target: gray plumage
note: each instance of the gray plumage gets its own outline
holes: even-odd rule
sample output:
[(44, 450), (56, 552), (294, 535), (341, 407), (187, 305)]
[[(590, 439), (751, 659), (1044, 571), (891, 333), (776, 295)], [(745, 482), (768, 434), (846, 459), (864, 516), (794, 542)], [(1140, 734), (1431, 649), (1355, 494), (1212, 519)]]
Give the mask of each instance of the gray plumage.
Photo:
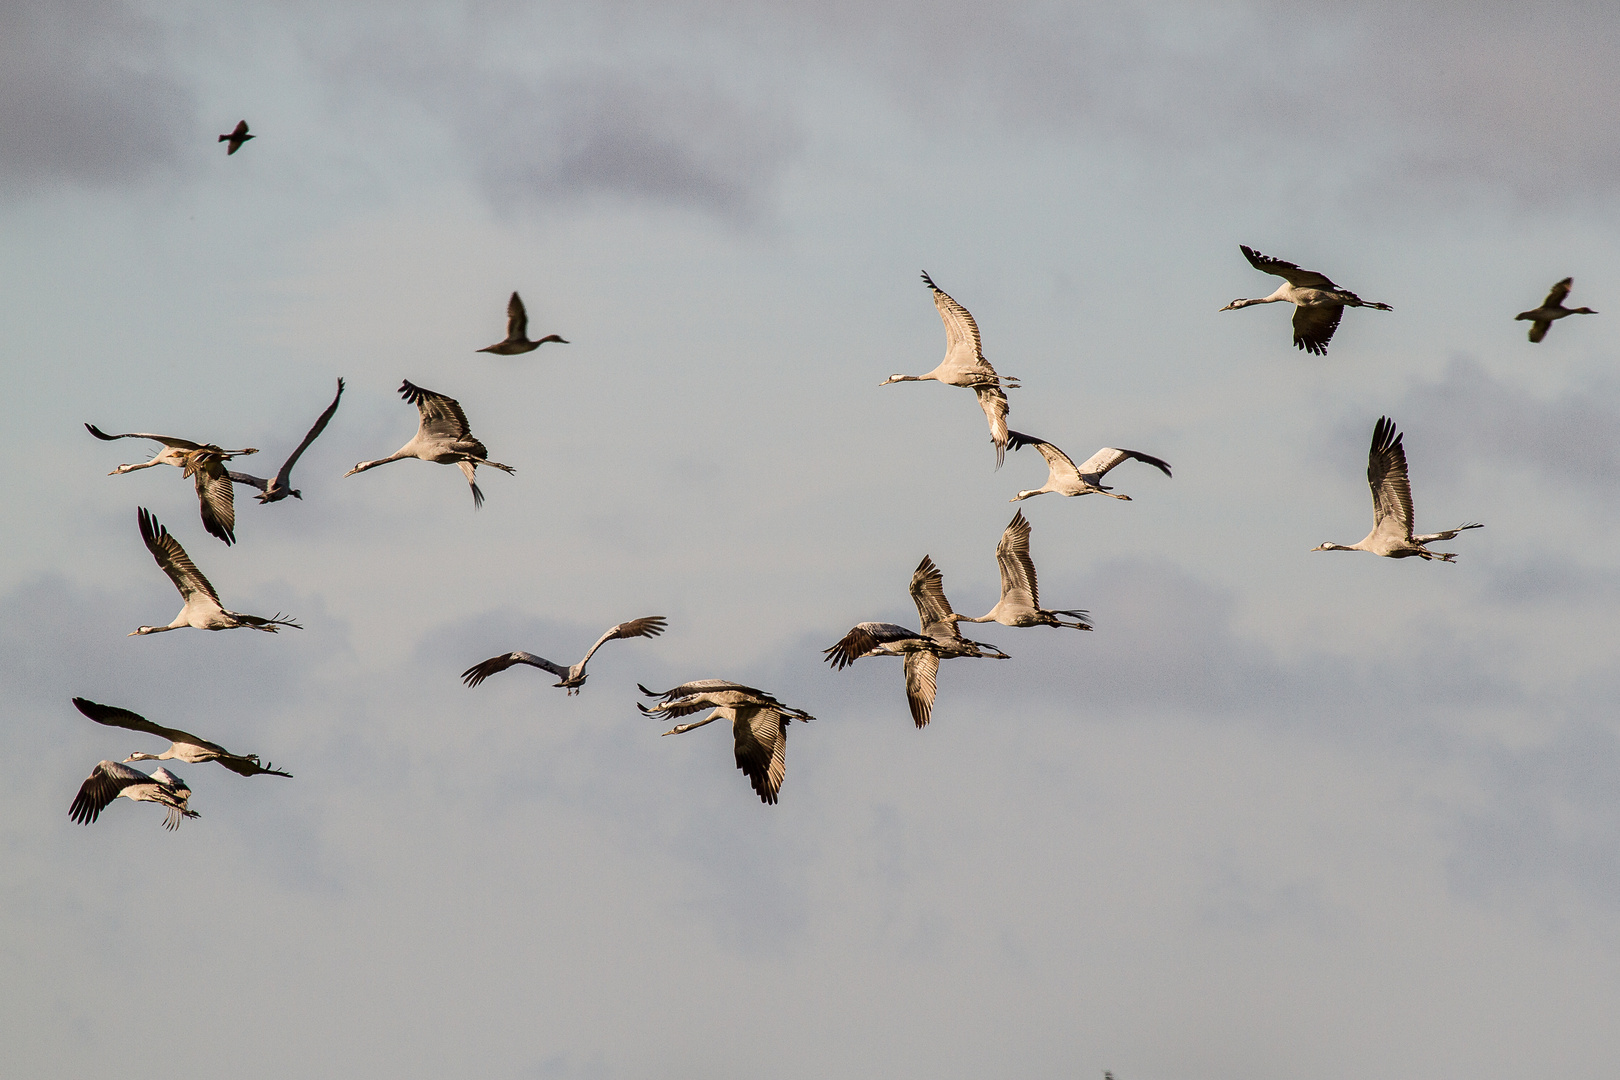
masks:
[(219, 630), (246, 627), (272, 633), (280, 626), (302, 628), (295, 622), (279, 615), (268, 618), (224, 610), (212, 585), (197, 568), (183, 548), (143, 506), (138, 509), (138, 525), (143, 540), (159, 566), (169, 577), (183, 598), (184, 606), (173, 622), (165, 626), (141, 626), (127, 636), (146, 635), (186, 627), (210, 630)]
[(787, 727), (794, 720), (806, 722), (816, 719), (805, 711), (785, 705), (769, 693), (729, 680), (708, 679), (689, 682), (660, 693), (639, 685), (644, 694), (661, 700), (650, 707), (637, 702), (638, 709), (645, 715), (687, 716), (706, 707), (714, 710), (702, 720), (675, 726), (663, 735), (682, 734), (721, 719), (732, 720), (735, 762), (764, 804), (776, 804), (785, 775), (785, 748)]
[(187, 805), (191, 792), (183, 780), (163, 768), (159, 768), (149, 775), (124, 764), (102, 760), (82, 785), (70, 808), (70, 818), (74, 821), (87, 825), (97, 820), (102, 812), (117, 798), (122, 797), (137, 801), (151, 801), (169, 808), (163, 826), (170, 830), (177, 829), (182, 818), (198, 818), (199, 814), (190, 810)]
[(666, 619), (660, 616), (640, 618), (617, 624), (604, 633), (589, 649), (582, 660), (571, 666), (566, 667), (528, 652), (517, 651), (492, 657), (471, 667), (461, 674), (468, 688), (477, 686), (487, 678), (516, 664), (524, 664), (547, 670), (562, 679), (553, 686), (567, 689), (568, 695), (576, 695), (587, 679), (586, 666), (596, 651), (606, 642), (615, 639), (637, 637), (656, 637), (666, 629)]
[[(1087, 611), (1064, 609), (1052, 610), (1040, 608), (1038, 580), (1029, 548), (1030, 526), (1020, 509), (1004, 531), (996, 550), (1001, 592), (998, 602), (984, 617), (970, 619), (964, 616), (953, 616), (960, 621), (980, 623), (992, 621), (1015, 627), (1046, 626), (1071, 628), (1088, 631), (1092, 629)], [(1071, 621), (1063, 621), (1066, 615)]]
[(80, 697), (73, 697), (72, 702), (81, 713), (99, 724), (150, 734), (169, 741), (171, 745), (161, 753), (156, 755), (137, 751), (126, 757), (125, 762), (148, 760), (177, 760), (193, 763), (216, 761), (228, 769), (243, 776), (266, 774), (291, 778), (291, 774), (260, 763), (259, 756), (235, 754), (214, 743), (179, 729), (161, 726), (123, 708), (96, 703)]
[(512, 467), (488, 459), (486, 447), (471, 434), (467, 417), (459, 402), (447, 396), (418, 387), (408, 381), (403, 381), (398, 391), (407, 402), (416, 405), (419, 411), (419, 427), (415, 436), (400, 450), (386, 458), (361, 462), (344, 475), (353, 475), (394, 461), (411, 458), (437, 463), (457, 465), (468, 479), (476, 509), (482, 506), (484, 497), (476, 482), (476, 465), (487, 465), (510, 474), (516, 472)]
[(1102, 477), (1118, 465), (1128, 460), (1137, 460), (1156, 467), (1167, 476), (1171, 475), (1171, 466), (1161, 459), (1135, 451), (1105, 446), (1078, 467), (1063, 451), (1047, 441), (1012, 430), (1008, 437), (1014, 450), (1033, 445), (1048, 463), (1050, 475), (1042, 488), (1020, 491), (1010, 501), (1018, 501), (1046, 493), (1058, 493), (1070, 497), (1099, 492), (1119, 500), (1130, 501), (1130, 496), (1116, 493), (1108, 486), (1101, 483)]
[(263, 505), (280, 501), (290, 496), (301, 500), (301, 491), (290, 488), (290, 478), (293, 467), (307, 448), (324, 430), (337, 409), (345, 387), (344, 380), (340, 377), (337, 381), (337, 392), (331, 403), (322, 413), (298, 446), (286, 460), (273, 478), (267, 479), (232, 471), (226, 474), (231, 482), (256, 487), (260, 493), (256, 497)]
[(1325, 355), (1330, 341), (1339, 324), (1345, 307), (1364, 307), (1386, 311), (1393, 310), (1388, 304), (1364, 301), (1354, 293), (1338, 286), (1322, 273), (1302, 269), (1295, 264), (1264, 255), (1244, 245), (1239, 248), (1251, 265), (1262, 272), (1284, 278), (1284, 283), (1273, 294), (1260, 298), (1235, 300), (1219, 310), (1226, 311), (1253, 305), (1287, 301), (1295, 305), (1293, 321), (1293, 338), (1296, 348), (1318, 355)]

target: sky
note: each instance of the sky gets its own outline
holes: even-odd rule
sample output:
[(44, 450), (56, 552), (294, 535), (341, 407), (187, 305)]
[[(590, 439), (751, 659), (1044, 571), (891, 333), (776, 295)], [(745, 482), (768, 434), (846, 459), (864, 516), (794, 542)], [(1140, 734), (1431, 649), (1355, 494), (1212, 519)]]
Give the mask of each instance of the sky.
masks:
[[(1615, 377), (1620, 9), (1601, 4), (981, 4), (960, 2), (156, 3), (22, 0), (0, 7), (0, 344), (18, 462), (0, 476), (0, 727), (8, 749), (0, 802), (0, 1072), (17, 1076), (128, 1075), (571, 1078), (1056, 1077), (1166, 1079), (1609, 1077), (1620, 1001), (1620, 555), (1620, 378)], [(1024, 503), (1045, 604), (1090, 611), (1095, 632), (974, 626), (1013, 659), (944, 663), (931, 725), (913, 728), (894, 659), (832, 671), (820, 652), (862, 620), (914, 623), (909, 574), (929, 554), (957, 611), (989, 610), (1010, 497), (1046, 476), (1031, 449), (996, 462), (972, 396), (941, 384), (877, 384), (934, 367), (945, 344), (921, 271), (973, 312), (997, 370), (1020, 378), (1009, 422), (1082, 458), (1110, 444), (1168, 459), (1174, 478), (1130, 462), (1109, 477), (1133, 501), (1045, 496)], [(158, 741), (85, 721), (71, 696), (118, 705), (275, 762), (292, 780), (179, 764), (201, 818), (167, 834), (159, 808), (120, 800), (87, 829), (66, 812), (89, 769)], [(303, 500), (238, 503), (235, 547), (202, 532), (189, 482), (165, 467), (109, 477), (147, 447), (90, 439), (82, 424), (263, 448), (240, 467), (273, 473), (344, 378), (342, 407), (293, 474)], [(780, 804), (763, 806), (736, 769), (722, 724), (663, 739), (635, 689), (717, 676), (761, 687), (819, 720), (791, 728)], [(1456, 564), (1310, 551), (1367, 532), (1366, 444), (1380, 415), (1403, 429), (1420, 532), (1483, 521), (1447, 545)], [(1285, 308), (1218, 309), (1276, 286), (1242, 259), (1239, 244), (1315, 269), (1393, 312), (1348, 310), (1326, 358), (1293, 350)], [(303, 630), (125, 635), (171, 617), (180, 600), (138, 539), (138, 505), (169, 527), (234, 610), (296, 616)], [(415, 432), (401, 379), (456, 397), (495, 460), (476, 512), (459, 471), (412, 460), (344, 478)], [(613, 622), (658, 613), (667, 634), (605, 646), (577, 698), (523, 667), (466, 689), (460, 671), (513, 648), (572, 663)], [(1566, 274), (1599, 317), (1563, 320), (1536, 346), (1514, 318)], [(531, 331), (569, 339), (522, 357), (490, 357), (512, 289), (528, 301)], [(245, 116), (257, 138), (229, 158), (215, 138)]]

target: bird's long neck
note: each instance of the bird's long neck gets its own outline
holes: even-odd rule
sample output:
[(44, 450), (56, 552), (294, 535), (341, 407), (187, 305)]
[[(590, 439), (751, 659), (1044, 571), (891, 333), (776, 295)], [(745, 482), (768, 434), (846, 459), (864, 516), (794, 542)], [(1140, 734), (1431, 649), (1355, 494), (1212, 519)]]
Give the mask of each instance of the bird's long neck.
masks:
[(403, 448), (394, 454), (384, 458), (359, 463), (345, 475), (351, 475), (408, 457), (414, 456)]

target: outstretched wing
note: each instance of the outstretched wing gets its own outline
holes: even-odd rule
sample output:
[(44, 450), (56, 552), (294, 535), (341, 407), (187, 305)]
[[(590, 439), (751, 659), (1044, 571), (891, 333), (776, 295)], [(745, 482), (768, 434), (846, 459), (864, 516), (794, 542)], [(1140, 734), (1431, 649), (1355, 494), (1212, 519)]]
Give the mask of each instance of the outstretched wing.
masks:
[(935, 652), (919, 651), (906, 655), (904, 669), (908, 704), (915, 724), (919, 729), (927, 725), (930, 718), (932, 705), (935, 700), (939, 659)]
[(197, 450), (203, 445), (192, 441), (164, 435), (148, 433), (135, 433), (107, 434), (92, 424), (86, 423), (85, 427), (93, 436), (105, 441), (114, 441), (126, 438), (138, 438), (152, 440), (165, 445), (187, 450)]
[(223, 459), (218, 451), (205, 447), (187, 455), (182, 475), (193, 477), (198, 498), (201, 518), (206, 530), (229, 545), (234, 544), (234, 485), (223, 464)]
[(399, 392), (406, 401), (417, 406), (420, 416), (420, 435), (436, 438), (464, 439), (470, 437), (470, 426), (462, 408), (456, 400), (441, 394), (423, 389), (403, 380)]
[(766, 804), (775, 804), (785, 775), (785, 750), (787, 721), (775, 706), (742, 706), (735, 707), (733, 725), (735, 759), (738, 767), (748, 778), (754, 790)]
[(1292, 322), (1295, 347), (1313, 354), (1326, 356), (1328, 345), (1341, 319), (1344, 309), (1342, 304), (1335, 303), (1322, 305), (1296, 305)]
[(1039, 609), (1037, 577), (1029, 551), (1029, 539), (1031, 527), (1020, 509), (1007, 527), (997, 545), (996, 554), (1000, 574), (1001, 602), (1006, 603), (1011, 599), (1013, 604)]
[(1080, 471), (1066, 454), (1054, 445), (1041, 439), (1015, 431), (1008, 431), (1009, 444), (1016, 450), (1028, 446), (1034, 446), (1048, 463), (1051, 477), (1053, 481), (1065, 479), (1076, 483), (1080, 477)]
[(715, 679), (706, 679), (687, 682), (664, 692), (652, 691), (638, 683), (638, 687), (646, 696), (670, 700), (700, 693), (711, 692), (734, 691), (750, 695), (765, 701), (775, 701), (774, 697), (754, 688), (727, 680)]
[(511, 295), (508, 307), (508, 319), (507, 340), (512, 341), (526, 340), (528, 320), (525, 307), (518, 293), (514, 291)]
[(138, 524), (143, 540), (159, 566), (170, 578), (184, 599), (189, 602), (193, 595), (200, 593), (218, 604), (219, 600), (213, 587), (196, 567), (183, 548), (145, 508), (141, 506), (138, 510)]
[(1573, 281), (1572, 277), (1566, 277), (1552, 286), (1541, 306), (1545, 308), (1556, 308), (1561, 306), (1571, 290)]
[(598, 649), (609, 640), (636, 637), (654, 637), (660, 635), (668, 624), (664, 617), (657, 617), (644, 617), (620, 623), (606, 631), (591, 647), (579, 665), (583, 668)]
[(936, 285), (927, 273), (922, 272), (922, 279), (932, 292), (934, 301), (947, 333), (947, 355), (961, 352), (964, 358), (984, 362), (979, 331), (973, 318), (966, 308), (961, 305)]
[(471, 667), (461, 674), (468, 687), (476, 687), (487, 678), (516, 664), (525, 664), (546, 670), (561, 678), (567, 678), (570, 669), (538, 656), (524, 651), (517, 651), (493, 657)]
[(1336, 285), (1326, 276), (1318, 272), (1302, 269), (1293, 263), (1263, 255), (1257, 251), (1241, 244), (1240, 249), (1254, 268), (1268, 274), (1282, 277), (1297, 288), (1337, 289)]
[(97, 820), (100, 814), (124, 789), (132, 784), (149, 782), (153, 777), (121, 763), (103, 760), (97, 765), (81, 787), (70, 808), (70, 820), (87, 825)]
[(922, 633), (930, 637), (941, 638), (955, 638), (960, 637), (955, 621), (949, 618), (952, 611), (943, 591), (942, 574), (929, 556), (925, 555), (912, 576), (909, 589), (919, 614)]
[(923, 641), (923, 636), (905, 627), (890, 623), (864, 622), (855, 626), (838, 642), (823, 651), (827, 659), (838, 671), (860, 658), (871, 654), (878, 645), (891, 642), (910, 640)]
[(1375, 515), (1375, 530), (1409, 542), (1412, 538), (1413, 507), (1402, 435), (1397, 433), (1395, 423), (1389, 417), (1381, 417), (1375, 426), (1370, 449), (1367, 475), (1373, 498)]
[(1161, 459), (1131, 450), (1105, 446), (1080, 466), (1078, 470), (1081, 475), (1101, 477), (1126, 460), (1138, 460), (1159, 469), (1167, 476), (1171, 476), (1171, 466)]
[(997, 385), (982, 385), (975, 388), (978, 401), (986, 417), (993, 443), (996, 449), (997, 468), (1003, 466), (1009, 435), (1006, 419), (1009, 409), (1009, 405), (1005, 392)]
[(262, 492), (268, 490), (269, 480), (234, 471), (227, 471), (227, 475), (233, 483), (242, 484), (254, 487)]
[[(279, 487), (287, 487), (290, 481), (290, 474), (295, 464), (306, 449), (324, 430), (337, 409), (345, 386), (344, 380), (340, 377), (337, 382), (337, 392), (332, 402), (323, 412), (298, 446), (286, 460), (278, 472), (276, 480)], [(260, 483), (261, 491), (265, 487)]]
[(97, 723), (153, 735), (172, 742), (184, 742), (224, 753), (222, 748), (185, 731), (166, 727), (156, 724), (133, 712), (122, 708), (96, 703), (80, 697), (73, 697), (72, 702), (81, 713)]

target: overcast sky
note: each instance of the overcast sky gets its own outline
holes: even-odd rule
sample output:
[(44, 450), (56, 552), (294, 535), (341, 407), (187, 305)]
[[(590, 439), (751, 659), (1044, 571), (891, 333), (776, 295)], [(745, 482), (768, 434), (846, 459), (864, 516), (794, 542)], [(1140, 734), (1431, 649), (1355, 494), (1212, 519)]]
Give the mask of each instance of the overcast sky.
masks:
[[(1124, 4), (521, 2), (143, 4), (109, 0), (23, 0), (0, 7), (0, 326), (14, 463), (0, 477), (0, 726), (7, 744), (0, 803), (0, 1071), (9, 1076), (545, 1078), (1116, 1077), (1120, 1080), (1611, 1077), (1620, 1004), (1620, 494), (1618, 10), (1608, 4)], [(998, 470), (972, 395), (936, 384), (877, 385), (936, 365), (945, 343), (921, 270), (975, 314), (991, 361), (1019, 379), (1010, 423), (1083, 457), (1108, 444), (1167, 458), (1175, 477), (1129, 462), (1110, 477), (1134, 501), (1047, 496), (1025, 503), (1044, 603), (1090, 610), (1096, 632), (974, 627), (1014, 658), (943, 664), (932, 725), (913, 729), (896, 660), (831, 671), (820, 651), (865, 619), (915, 624), (908, 576), (930, 554), (957, 609), (975, 615), (996, 601), (995, 541), (1046, 466), (1028, 449)], [(68, 702), (79, 694), (271, 759), (294, 780), (178, 764), (201, 818), (165, 834), (159, 808), (121, 800), (85, 829), (66, 810), (91, 767), (159, 741), (90, 724)], [(273, 473), (344, 377), (343, 406), (293, 476), (304, 498), (262, 507), (240, 493), (234, 548), (206, 536), (178, 469), (105, 475), (148, 447), (91, 440), (82, 424), (263, 448), (241, 468)], [(736, 770), (723, 724), (663, 740), (635, 690), (710, 676), (755, 684), (821, 719), (791, 729), (780, 805), (763, 806)], [(1404, 430), (1420, 531), (1484, 522), (1447, 545), (1455, 565), (1309, 550), (1359, 540), (1371, 524), (1365, 448), (1381, 414)], [(1325, 359), (1293, 350), (1285, 308), (1217, 309), (1276, 287), (1241, 258), (1239, 243), (1320, 271), (1394, 312), (1348, 311)], [(303, 631), (125, 635), (173, 616), (180, 599), (139, 541), (137, 505), (167, 524), (234, 610), (295, 615)], [(459, 471), (410, 460), (344, 479), (415, 432), (402, 378), (459, 399), (494, 460), (477, 513)], [(667, 634), (604, 647), (577, 698), (523, 667), (466, 690), (462, 669), (513, 648), (572, 663), (607, 625), (661, 613)], [(1536, 346), (1513, 318), (1566, 274), (1599, 317), (1563, 320)], [(570, 339), (520, 358), (485, 356), (517, 288), (534, 332)], [(245, 116), (258, 137), (229, 159), (215, 138)]]

